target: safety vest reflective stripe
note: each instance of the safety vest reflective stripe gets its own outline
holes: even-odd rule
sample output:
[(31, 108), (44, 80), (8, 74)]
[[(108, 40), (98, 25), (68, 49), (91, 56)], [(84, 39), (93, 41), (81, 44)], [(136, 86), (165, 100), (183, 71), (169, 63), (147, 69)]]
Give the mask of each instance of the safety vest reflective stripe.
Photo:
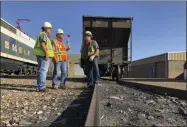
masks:
[(64, 43), (59, 42), (56, 40), (52, 41), (54, 42), (54, 49), (55, 57), (60, 61), (65, 61), (67, 56), (66, 48), (65, 47)]
[(65, 52), (56, 52), (54, 53), (61, 54), (68, 54)]
[(58, 51), (54, 53), (56, 53), (61, 54), (59, 53), (64, 53), (66, 51), (60, 51), (60, 46), (57, 41), (58, 40), (53, 41), (55, 42), (56, 48)]
[[(53, 51), (53, 48), (47, 48), (45, 49)], [(41, 47), (34, 47), (37, 49), (41, 49)]]
[(63, 51), (57, 52), (59, 51), (54, 51), (57, 53), (67, 53)]
[(61, 55), (58, 55), (58, 60), (61, 61), (62, 59), (61, 60)]
[(65, 55), (68, 53), (63, 53), (55, 52), (55, 54), (59, 54), (60, 56), (60, 54)]
[[(66, 53), (66, 51), (59, 51), (59, 52)], [(57, 51), (58, 52), (58, 51)]]

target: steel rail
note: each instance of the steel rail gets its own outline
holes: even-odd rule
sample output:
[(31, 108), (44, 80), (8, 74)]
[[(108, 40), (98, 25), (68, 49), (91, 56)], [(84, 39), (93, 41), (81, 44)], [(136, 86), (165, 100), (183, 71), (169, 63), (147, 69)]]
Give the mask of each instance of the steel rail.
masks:
[(90, 105), (87, 116), (85, 123), (85, 127), (92, 126), (92, 127), (95, 126), (100, 126), (100, 111), (99, 100), (100, 102), (99, 93), (99, 86), (96, 84), (94, 88), (94, 89)]

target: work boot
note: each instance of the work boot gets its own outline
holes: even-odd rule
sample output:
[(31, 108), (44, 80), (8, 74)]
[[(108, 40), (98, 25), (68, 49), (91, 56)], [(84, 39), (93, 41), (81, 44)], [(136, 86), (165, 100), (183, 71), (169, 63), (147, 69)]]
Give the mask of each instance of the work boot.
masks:
[(98, 81), (95, 81), (95, 85), (101, 86), (102, 84), (100, 80), (96, 80)]
[(49, 90), (45, 88), (41, 89), (38, 89), (38, 92), (48, 92)]
[(54, 89), (58, 89), (58, 86), (57, 85), (53, 85), (52, 88)]
[(91, 85), (87, 85), (87, 86), (84, 87), (86, 88), (93, 88), (95, 86)]
[(60, 89), (66, 89), (67, 88), (66, 85), (61, 86), (60, 84)]

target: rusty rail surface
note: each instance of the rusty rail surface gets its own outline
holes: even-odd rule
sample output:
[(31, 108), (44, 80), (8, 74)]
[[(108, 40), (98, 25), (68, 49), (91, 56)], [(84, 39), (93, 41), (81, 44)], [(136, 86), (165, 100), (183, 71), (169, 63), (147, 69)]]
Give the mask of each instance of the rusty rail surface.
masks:
[(99, 86), (96, 84), (94, 89), (90, 105), (87, 116), (85, 123), (85, 127), (90, 126), (100, 126), (100, 112), (99, 99), (100, 101), (99, 94)]

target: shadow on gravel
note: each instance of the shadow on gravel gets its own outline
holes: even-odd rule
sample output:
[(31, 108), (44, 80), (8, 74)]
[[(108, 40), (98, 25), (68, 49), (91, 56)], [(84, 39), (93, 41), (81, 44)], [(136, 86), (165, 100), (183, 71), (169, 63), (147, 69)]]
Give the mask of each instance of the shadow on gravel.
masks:
[(13, 85), (5, 84), (1, 84), (0, 87), (0, 89), (10, 90), (23, 91), (32, 92), (36, 92), (36, 88), (35, 90), (36, 87), (35, 86), (27, 85)]
[[(5, 78), (18, 79), (36, 79), (36, 76), (32, 75), (34, 76), (24, 75), (1, 75), (0, 78)], [(47, 79), (48, 80), (52, 80), (52, 76), (48, 76)]]
[(5, 78), (18, 79), (36, 79), (36, 76), (30, 76), (24, 75), (26, 76), (22, 75), (24, 76), (12, 75), (1, 75), (0, 78)]
[[(23, 91), (32, 92), (36, 92), (36, 86), (34, 85), (23, 85), (19, 84), (21, 85), (7, 84), (1, 84), (0, 87), (1, 89), (10, 90)], [(75, 90), (82, 90), (85, 88), (70, 88), (68, 89)], [(54, 89), (52, 87), (48, 86), (46, 87), (49, 89)]]
[[(18, 79), (36, 79), (36, 76), (25, 76), (11, 75), (1, 75), (0, 78), (5, 78)], [(67, 81), (76, 82), (86, 82), (87, 81), (86, 77), (69, 77), (68, 76)], [(52, 76), (48, 76), (47, 79), (48, 80), (52, 80)], [(57, 78), (60, 79), (60, 77)]]
[(84, 83), (88, 80), (84, 77), (79, 77), (81, 78), (67, 78), (67, 81), (74, 82), (80, 82)]
[(108, 81), (112, 81), (116, 82), (116, 80), (105, 78), (103, 78), (101, 77), (102, 80)]
[(61, 116), (59, 116), (54, 122), (53, 121), (49, 127), (54, 127), (58, 126), (65, 127), (71, 127), (84, 126), (87, 115), (89, 108), (90, 103), (93, 91), (93, 89), (84, 89), (81, 93), (67, 108), (64, 112), (62, 112)]

